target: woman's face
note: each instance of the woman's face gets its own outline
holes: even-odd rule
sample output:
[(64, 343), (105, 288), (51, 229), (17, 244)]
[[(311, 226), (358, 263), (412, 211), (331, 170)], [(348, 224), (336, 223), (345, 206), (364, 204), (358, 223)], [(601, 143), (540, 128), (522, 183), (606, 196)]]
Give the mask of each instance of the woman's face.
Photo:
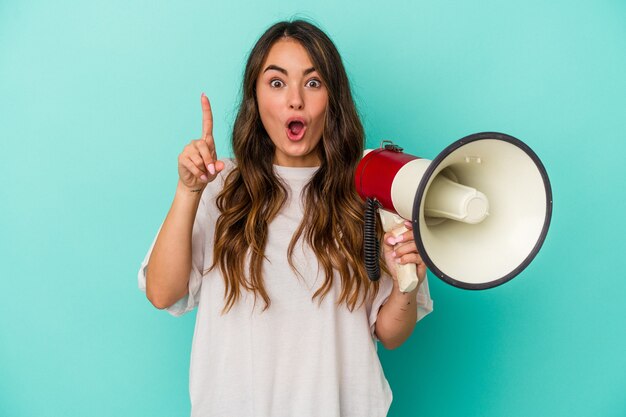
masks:
[(256, 82), (256, 93), (260, 116), (264, 127), (275, 146), (274, 164), (284, 166), (302, 167), (319, 165), (320, 161), (316, 148), (323, 133), (325, 113), (328, 102), (328, 92), (303, 46), (293, 39), (285, 38), (276, 42), (271, 48), (262, 66), (261, 73)]

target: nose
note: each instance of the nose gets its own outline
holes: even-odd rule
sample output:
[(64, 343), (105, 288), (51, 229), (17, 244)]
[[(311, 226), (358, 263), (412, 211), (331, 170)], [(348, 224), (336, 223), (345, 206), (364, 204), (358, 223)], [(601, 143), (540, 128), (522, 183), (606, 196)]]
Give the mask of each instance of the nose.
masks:
[(299, 88), (293, 88), (289, 90), (288, 102), (289, 108), (295, 110), (302, 110), (304, 106), (304, 102), (302, 93)]

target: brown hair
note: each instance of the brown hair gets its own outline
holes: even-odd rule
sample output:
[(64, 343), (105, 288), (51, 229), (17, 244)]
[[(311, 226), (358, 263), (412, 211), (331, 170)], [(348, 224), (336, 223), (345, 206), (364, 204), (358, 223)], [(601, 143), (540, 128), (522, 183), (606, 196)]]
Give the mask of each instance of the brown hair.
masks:
[[(320, 297), (320, 303), (331, 288), (334, 271), (338, 271), (343, 288), (337, 304), (345, 302), (350, 311), (354, 309), (360, 294), (373, 296), (378, 290), (378, 283), (369, 281), (365, 272), (362, 246), (363, 238), (363, 203), (356, 193), (354, 185), (354, 172), (363, 152), (364, 132), (353, 100), (347, 75), (338, 51), (328, 36), (317, 27), (305, 21), (277, 22), (261, 36), (251, 51), (244, 72), (241, 101), (232, 134), (232, 148), (237, 165), (226, 178), (224, 187), (217, 199), (217, 206), (221, 213), (216, 225), (213, 268), (219, 266), (225, 281), (225, 304), (223, 312), (229, 311), (240, 297), (242, 287), (263, 298), (266, 310), (271, 302), (263, 284), (262, 267), (269, 223), (276, 217), (286, 199), (287, 191), (275, 175), (273, 168), (275, 147), (264, 128), (259, 115), (255, 87), (267, 54), (276, 41), (287, 38), (297, 41), (305, 48), (328, 91), (328, 101), (322, 138), (318, 145), (320, 167), (303, 190), (304, 216), (289, 245), (288, 258), (291, 268), (297, 272), (292, 261), (292, 256), (296, 242), (303, 236), (315, 254), (326, 279), (311, 298)], [(242, 254), (248, 253), (249, 271), (244, 271), (246, 259)]]

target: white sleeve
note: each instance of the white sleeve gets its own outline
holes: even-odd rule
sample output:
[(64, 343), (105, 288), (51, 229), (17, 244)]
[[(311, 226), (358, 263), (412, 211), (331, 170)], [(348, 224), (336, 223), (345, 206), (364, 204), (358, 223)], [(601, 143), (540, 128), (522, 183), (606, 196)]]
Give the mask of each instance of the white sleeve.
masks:
[[(204, 267), (204, 257), (208, 227), (208, 215), (204, 201), (201, 199), (192, 229), (192, 265), (189, 278), (188, 293), (174, 304), (165, 310), (175, 316), (179, 316), (194, 309), (198, 304)], [(146, 275), (148, 262), (158, 235), (162, 227), (162, 223), (142, 263), (138, 273), (138, 285), (140, 290), (146, 292)]]
[[(385, 304), (393, 289), (393, 278), (387, 274), (381, 273), (379, 291), (374, 299), (369, 314), (369, 318), (370, 330), (373, 338), (377, 341), (379, 341), (375, 334), (375, 325), (378, 315), (380, 307)], [(416, 294), (417, 310), (417, 320), (418, 322), (431, 312), (433, 311), (433, 301), (430, 296), (428, 281), (427, 275), (421, 284)]]

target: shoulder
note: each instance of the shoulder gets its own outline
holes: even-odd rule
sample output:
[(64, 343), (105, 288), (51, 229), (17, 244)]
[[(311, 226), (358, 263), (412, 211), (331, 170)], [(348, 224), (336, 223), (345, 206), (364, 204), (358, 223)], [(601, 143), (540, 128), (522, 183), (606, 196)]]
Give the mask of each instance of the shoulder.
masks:
[(227, 175), (237, 166), (236, 161), (232, 158), (222, 158), (224, 159), (219, 159), (225, 164), (225, 168), (222, 170), (221, 174), (225, 174)]
[(217, 175), (215, 179), (206, 186), (202, 193), (201, 204), (207, 206), (215, 206), (215, 200), (224, 187), (226, 179), (230, 174), (236, 167), (235, 159), (227, 158), (223, 158), (225, 159), (220, 159), (225, 165), (224, 169)]

